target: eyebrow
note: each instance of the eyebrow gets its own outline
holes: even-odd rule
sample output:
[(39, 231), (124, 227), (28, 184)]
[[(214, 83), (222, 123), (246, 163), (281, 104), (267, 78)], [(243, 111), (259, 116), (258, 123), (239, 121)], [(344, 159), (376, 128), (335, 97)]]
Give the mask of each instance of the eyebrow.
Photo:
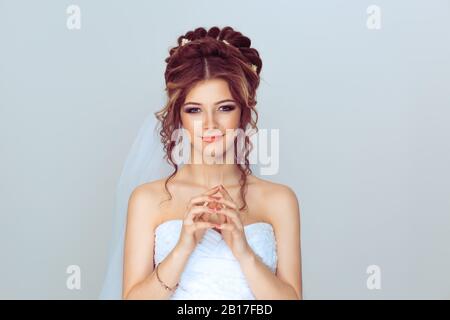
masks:
[[(224, 99), (226, 100), (222, 100), (215, 103), (215, 105), (216, 105), (226, 102), (232, 102), (236, 103), (236, 101), (232, 99)], [(195, 102), (187, 102), (183, 104), (182, 107), (186, 105), (192, 104), (193, 105), (202, 105), (201, 103)]]

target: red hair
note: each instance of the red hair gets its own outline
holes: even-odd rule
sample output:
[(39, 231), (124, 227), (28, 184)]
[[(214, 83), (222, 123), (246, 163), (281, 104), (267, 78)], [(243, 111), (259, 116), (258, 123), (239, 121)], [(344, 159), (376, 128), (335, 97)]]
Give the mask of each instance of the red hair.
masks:
[[(260, 81), (259, 76), (262, 66), (262, 61), (257, 50), (251, 47), (251, 40), (229, 26), (222, 28), (212, 27), (208, 31), (201, 27), (178, 37), (178, 46), (173, 47), (169, 50), (170, 55), (164, 60), (167, 64), (165, 72), (166, 89), (168, 97), (168, 102), (161, 110), (155, 113), (160, 123), (160, 136), (166, 153), (165, 158), (174, 169), (173, 173), (165, 180), (165, 189), (173, 199), (167, 187), (168, 182), (175, 176), (178, 170), (178, 165), (173, 161), (172, 153), (175, 143), (171, 138), (174, 130), (181, 127), (180, 109), (188, 93), (198, 82), (209, 79), (222, 79), (226, 81), (233, 97), (241, 107), (241, 116), (239, 128), (245, 131), (250, 127), (257, 130), (256, 124), (258, 119), (258, 114), (255, 108), (257, 102), (255, 98), (257, 89)], [(235, 161), (241, 173), (240, 182), (240, 193), (243, 205), (240, 209), (247, 209), (245, 198), (247, 183), (247, 175), (253, 173), (249, 165), (248, 156), (252, 147), (249, 137), (245, 137), (244, 146), (244, 161), (237, 163), (235, 154)], [(190, 41), (183, 45), (183, 39)], [(252, 69), (252, 65), (256, 66), (256, 70)]]

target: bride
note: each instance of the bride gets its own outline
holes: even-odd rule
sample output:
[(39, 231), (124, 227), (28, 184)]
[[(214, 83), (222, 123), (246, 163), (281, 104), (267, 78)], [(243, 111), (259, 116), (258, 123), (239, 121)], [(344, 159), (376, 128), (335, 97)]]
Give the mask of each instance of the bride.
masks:
[[(202, 27), (178, 37), (178, 46), (170, 49), (165, 75), (168, 104), (156, 114), (165, 158), (174, 170), (167, 177), (140, 184), (132, 190), (128, 200), (123, 246), (121, 299), (302, 299), (301, 253), (300, 242), (300, 212), (297, 197), (290, 187), (256, 177), (250, 168), (248, 159), (251, 143), (247, 136), (240, 140), (238, 133), (249, 128), (256, 129), (257, 116), (255, 99), (262, 63), (257, 50), (250, 47), (251, 40), (229, 26), (222, 29), (214, 27), (207, 31)], [(185, 162), (181, 167), (178, 160), (180, 141), (188, 152), (183, 151)], [(106, 282), (102, 295), (107, 296), (108, 286)]]

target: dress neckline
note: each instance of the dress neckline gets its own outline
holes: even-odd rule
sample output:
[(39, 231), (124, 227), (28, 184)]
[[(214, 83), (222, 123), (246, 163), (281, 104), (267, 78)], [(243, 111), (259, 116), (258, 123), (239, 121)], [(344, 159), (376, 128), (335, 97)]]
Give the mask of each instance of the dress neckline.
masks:
[[(245, 225), (244, 224), (244, 229), (246, 230), (254, 226), (259, 225), (266, 225), (271, 227), (273, 231), (273, 227), (271, 223), (260, 221), (262, 222), (256, 222)], [(170, 219), (161, 223), (157, 226), (156, 227), (154, 231), (156, 233), (159, 228), (164, 225), (173, 222), (182, 223), (183, 220), (181, 219)]]

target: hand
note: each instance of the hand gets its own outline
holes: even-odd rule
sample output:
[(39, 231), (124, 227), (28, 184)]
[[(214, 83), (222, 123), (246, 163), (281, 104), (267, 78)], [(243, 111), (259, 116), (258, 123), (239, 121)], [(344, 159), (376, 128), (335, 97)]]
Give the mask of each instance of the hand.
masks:
[(215, 201), (222, 204), (222, 208), (215, 209), (215, 212), (225, 217), (225, 222), (221, 224), (217, 227), (220, 229), (225, 242), (230, 248), (233, 254), (239, 261), (243, 258), (246, 257), (252, 253), (251, 247), (249, 245), (246, 238), (244, 225), (241, 220), (241, 214), (236, 203), (235, 202), (224, 187), (220, 185), (219, 192), (221, 197)]
[(177, 245), (189, 253), (193, 251), (198, 243), (202, 239), (207, 228), (217, 227), (216, 223), (210, 221), (210, 215), (215, 213), (215, 211), (207, 206), (207, 204), (217, 200), (218, 199), (211, 196), (218, 192), (218, 186), (208, 190), (200, 195), (194, 197), (189, 201), (184, 218), (180, 235)]

